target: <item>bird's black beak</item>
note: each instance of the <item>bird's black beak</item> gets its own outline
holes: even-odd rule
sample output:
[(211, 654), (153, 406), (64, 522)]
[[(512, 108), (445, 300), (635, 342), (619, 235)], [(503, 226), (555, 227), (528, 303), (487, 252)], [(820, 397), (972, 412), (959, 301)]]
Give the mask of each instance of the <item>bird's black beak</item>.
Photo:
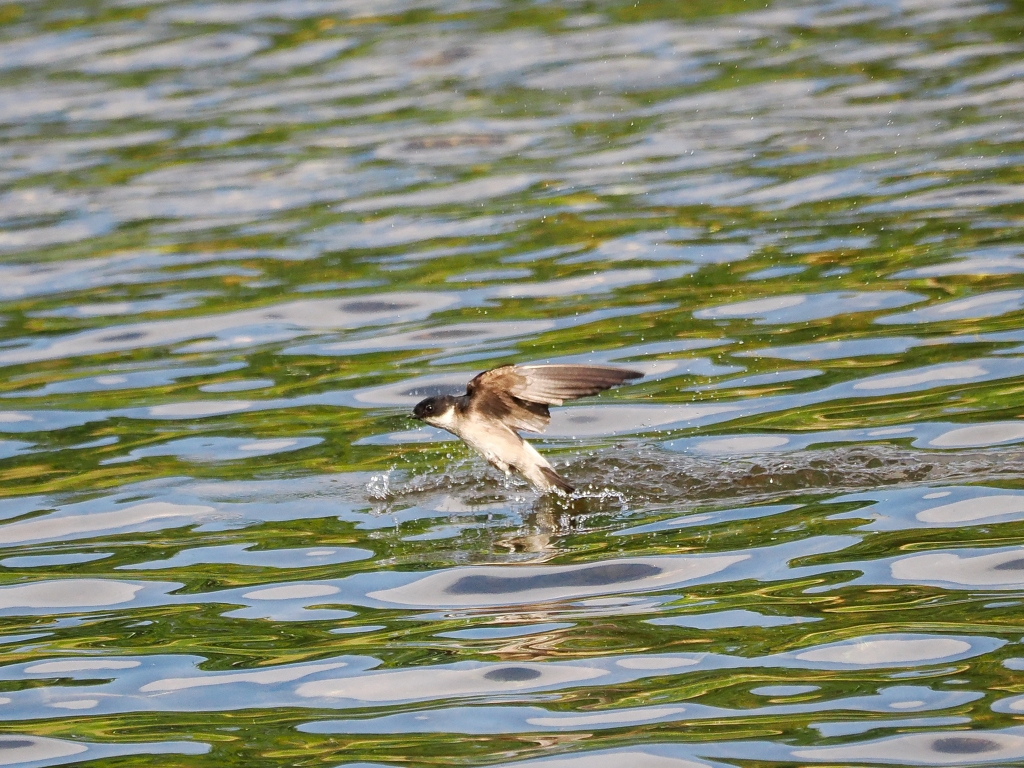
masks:
[(411, 417), (422, 421), (424, 416), (427, 414), (427, 405), (431, 402), (430, 398), (426, 398), (418, 403), (414, 408)]

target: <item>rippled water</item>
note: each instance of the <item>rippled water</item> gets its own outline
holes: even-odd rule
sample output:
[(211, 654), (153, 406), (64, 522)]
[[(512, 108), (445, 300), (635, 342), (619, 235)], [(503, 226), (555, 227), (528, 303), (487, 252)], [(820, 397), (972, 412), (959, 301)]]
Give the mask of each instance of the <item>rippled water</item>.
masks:
[[(810, 2), (518, 2), (507, 0), (316, 0), (25, 2), (0, 5), (0, 616), (0, 765), (307, 766), (716, 766), (1024, 763), (1024, 258), (1024, 6), (1017, 0), (845, 0)], [(407, 417), (423, 395), (458, 390), (480, 369), (524, 361), (604, 362), (644, 370), (643, 381), (557, 410), (539, 446), (579, 489), (571, 498), (539, 497), (519, 479), (506, 481), (463, 446)]]

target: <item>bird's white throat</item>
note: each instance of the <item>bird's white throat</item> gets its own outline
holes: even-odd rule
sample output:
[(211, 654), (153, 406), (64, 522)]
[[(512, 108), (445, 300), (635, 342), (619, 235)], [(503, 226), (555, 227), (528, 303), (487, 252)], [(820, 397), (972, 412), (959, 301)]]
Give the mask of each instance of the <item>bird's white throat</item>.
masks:
[(451, 431), (455, 423), (455, 407), (451, 407), (439, 413), (424, 417), (423, 421), (433, 426)]

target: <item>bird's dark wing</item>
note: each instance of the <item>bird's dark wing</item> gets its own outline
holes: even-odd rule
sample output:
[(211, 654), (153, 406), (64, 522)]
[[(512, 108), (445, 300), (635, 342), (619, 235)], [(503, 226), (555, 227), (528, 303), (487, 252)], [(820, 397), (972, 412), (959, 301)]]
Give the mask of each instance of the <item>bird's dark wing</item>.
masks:
[(550, 420), (548, 405), (561, 405), (564, 401), (592, 395), (628, 380), (642, 377), (643, 373), (608, 366), (560, 365), (547, 365), (503, 366), (481, 373), (471, 381), (467, 387), (470, 408), (488, 416), (499, 418), (513, 428), (536, 432), (544, 432)]
[(640, 372), (607, 366), (555, 364), (551, 365), (536, 365), (514, 366), (514, 370), (522, 377), (522, 384), (511, 390), (513, 395), (525, 400), (553, 405), (560, 405), (565, 401), (596, 394), (628, 380), (639, 378), (644, 375)]
[(499, 420), (515, 430), (522, 430), (539, 433), (545, 431), (550, 420), (548, 405), (539, 402), (526, 400), (513, 394), (513, 390), (518, 391), (526, 385), (526, 381), (515, 366), (504, 366), (481, 373), (467, 384), (467, 394), (469, 398), (468, 409), (480, 415)]

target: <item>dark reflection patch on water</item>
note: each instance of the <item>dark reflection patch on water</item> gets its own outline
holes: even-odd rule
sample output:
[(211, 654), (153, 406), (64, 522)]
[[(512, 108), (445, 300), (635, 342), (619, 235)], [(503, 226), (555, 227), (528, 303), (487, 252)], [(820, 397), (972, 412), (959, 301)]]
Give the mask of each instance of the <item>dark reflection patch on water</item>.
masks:
[(995, 566), (993, 570), (1024, 570), (1024, 558), (1021, 559), (1013, 560), (1001, 563)]
[(485, 679), (506, 682), (520, 682), (529, 680), (533, 680), (540, 677), (541, 673), (537, 670), (523, 667), (506, 667), (489, 671), (484, 674)]
[(618, 585), (660, 575), (662, 571), (656, 566), (642, 563), (595, 566), (563, 572), (532, 576), (519, 576), (504, 578), (493, 576), (466, 576), (446, 587), (445, 593), (454, 595), (475, 594), (507, 594), (548, 588), (557, 586), (574, 587), (585, 587)]
[(1000, 749), (1000, 743), (988, 739), (959, 736), (955, 736), (935, 740), (931, 744), (931, 748), (939, 753), (968, 755), (994, 751)]

